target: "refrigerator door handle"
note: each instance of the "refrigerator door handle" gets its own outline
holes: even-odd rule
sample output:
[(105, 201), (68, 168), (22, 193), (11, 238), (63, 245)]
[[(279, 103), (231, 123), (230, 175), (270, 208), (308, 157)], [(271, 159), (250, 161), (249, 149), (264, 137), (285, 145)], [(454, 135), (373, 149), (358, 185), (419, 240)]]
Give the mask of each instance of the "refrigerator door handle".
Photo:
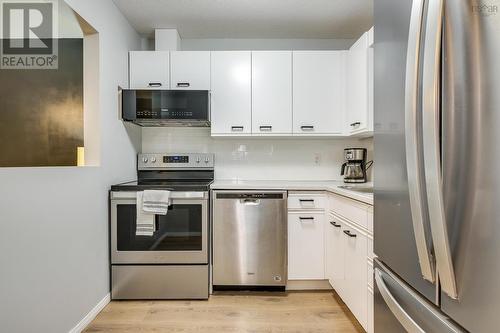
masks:
[(391, 293), (385, 283), (383, 279), (383, 272), (379, 268), (375, 268), (375, 278), (376, 284), (382, 297), (387, 305), (391, 311), (407, 332), (414, 333), (426, 333), (411, 317), (403, 308), (397, 301)]
[(419, 260), (421, 272), (424, 279), (433, 283), (435, 282), (435, 274), (434, 265), (430, 251), (432, 244), (430, 241), (429, 228), (425, 228), (424, 223), (428, 223), (424, 217), (424, 212), (426, 208), (423, 193), (423, 180), (421, 176), (423, 169), (423, 161), (420, 146), (418, 126), (419, 113), (418, 106), (418, 89), (421, 40), (423, 20), (424, 0), (414, 0), (412, 5), (407, 54), (405, 92), (405, 143), (407, 172), (409, 193), (411, 212), (416, 243), (417, 253)]
[(444, 207), (442, 184), (440, 125), (440, 94), (441, 42), (443, 19), (443, 0), (430, 0), (428, 4), (428, 10), (425, 34), (425, 45), (423, 65), (423, 92), (422, 96), (423, 116), (423, 137), (424, 159), (428, 209), (432, 236), (437, 264), (442, 290), (453, 299), (458, 298), (455, 274), (452, 259)]

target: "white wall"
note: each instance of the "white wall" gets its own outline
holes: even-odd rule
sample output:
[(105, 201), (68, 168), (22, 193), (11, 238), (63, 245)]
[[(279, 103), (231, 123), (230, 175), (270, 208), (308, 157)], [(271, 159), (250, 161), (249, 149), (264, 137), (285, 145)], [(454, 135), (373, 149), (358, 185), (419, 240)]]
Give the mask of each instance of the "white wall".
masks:
[(60, 333), (70, 331), (109, 291), (108, 228), (108, 190), (110, 184), (134, 178), (136, 149), (140, 149), (140, 129), (132, 127), (127, 130), (118, 118), (118, 103), (117, 86), (127, 86), (127, 50), (140, 48), (140, 38), (120, 13), (111, 0), (66, 0), (70, 5), (99, 32), (100, 56), (100, 94), (101, 162), (99, 167), (39, 168), (5, 168), (0, 170), (0, 331), (9, 333), (40, 332)]
[[(212, 51), (235, 50), (344, 50), (350, 48), (355, 41), (354, 39), (232, 39), (214, 38), (212, 39), (181, 39), (181, 50), (186, 51), (199, 51), (208, 50)], [(155, 50), (155, 40), (143, 37), (141, 47), (142, 50)]]
[[(181, 152), (207, 152), (216, 153), (216, 179), (283, 180), (340, 180), (340, 166), (344, 159), (343, 154), (343, 149), (349, 147), (361, 147), (368, 148), (370, 152), (373, 148), (372, 140), (342, 139), (271, 138), (210, 138), (210, 129), (202, 128), (143, 128), (142, 151), (146, 153)], [(319, 156), (319, 165), (315, 160)]]
[(212, 50), (216, 51), (221, 50), (344, 50), (349, 48), (353, 44), (355, 40), (347, 39), (182, 39), (181, 44), (181, 50), (189, 51), (204, 50)]

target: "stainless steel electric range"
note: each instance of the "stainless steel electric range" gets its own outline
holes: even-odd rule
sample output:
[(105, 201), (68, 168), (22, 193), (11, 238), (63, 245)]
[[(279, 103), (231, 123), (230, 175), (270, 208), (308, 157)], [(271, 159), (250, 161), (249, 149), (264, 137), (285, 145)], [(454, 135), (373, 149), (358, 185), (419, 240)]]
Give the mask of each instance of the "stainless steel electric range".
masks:
[[(209, 248), (209, 189), (214, 177), (214, 154), (172, 154), (138, 154), (138, 181), (111, 186), (111, 240), (110, 244), (111, 262), (111, 294), (113, 299), (208, 299), (209, 289), (209, 262), (208, 258)], [(167, 215), (154, 215), (155, 230), (152, 236), (136, 235), (136, 206), (137, 192), (150, 189), (169, 190), (171, 202)]]

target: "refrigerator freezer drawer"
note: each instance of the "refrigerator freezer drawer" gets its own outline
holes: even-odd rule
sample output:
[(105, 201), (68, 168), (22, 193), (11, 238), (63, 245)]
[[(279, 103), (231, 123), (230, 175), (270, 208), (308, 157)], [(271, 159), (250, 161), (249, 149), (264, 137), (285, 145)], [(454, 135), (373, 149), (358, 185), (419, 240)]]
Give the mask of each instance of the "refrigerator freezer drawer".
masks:
[(112, 288), (111, 295), (113, 300), (126, 299), (208, 299), (209, 275), (208, 265), (143, 265), (134, 266), (124, 265), (114, 265), (112, 268)]
[(381, 263), (375, 259), (375, 327), (375, 333), (402, 333), (406, 332), (419, 333), (435, 332), (444, 333), (467, 333), (462, 329), (436, 307), (417, 293), (390, 271)]

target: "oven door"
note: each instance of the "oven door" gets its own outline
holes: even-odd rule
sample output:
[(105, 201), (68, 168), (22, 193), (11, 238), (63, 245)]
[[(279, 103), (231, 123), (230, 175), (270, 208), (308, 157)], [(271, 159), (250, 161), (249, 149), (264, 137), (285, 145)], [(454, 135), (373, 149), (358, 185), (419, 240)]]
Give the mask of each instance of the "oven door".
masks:
[(171, 192), (172, 203), (166, 215), (155, 215), (156, 230), (152, 236), (146, 236), (136, 235), (136, 192), (111, 192), (111, 264), (208, 264), (208, 192)]

